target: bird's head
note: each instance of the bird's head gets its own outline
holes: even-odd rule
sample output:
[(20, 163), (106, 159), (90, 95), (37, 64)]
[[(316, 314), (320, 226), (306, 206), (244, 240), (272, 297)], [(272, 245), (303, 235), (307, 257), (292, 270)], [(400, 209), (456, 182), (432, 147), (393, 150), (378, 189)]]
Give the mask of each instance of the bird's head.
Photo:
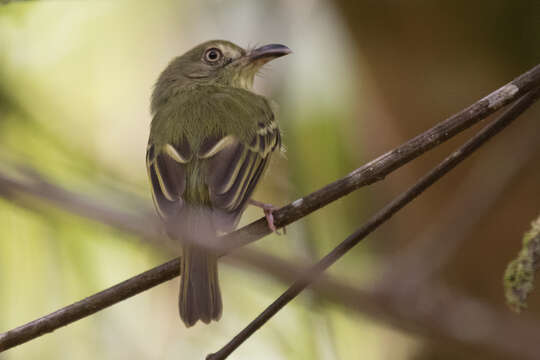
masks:
[(255, 75), (262, 66), (271, 60), (288, 54), (292, 51), (286, 46), (278, 44), (272, 44), (246, 50), (231, 42), (223, 40), (212, 40), (199, 45), (173, 60), (162, 74), (162, 78), (172, 81), (176, 80), (182, 84), (199, 83), (215, 83), (248, 89), (252, 87)]

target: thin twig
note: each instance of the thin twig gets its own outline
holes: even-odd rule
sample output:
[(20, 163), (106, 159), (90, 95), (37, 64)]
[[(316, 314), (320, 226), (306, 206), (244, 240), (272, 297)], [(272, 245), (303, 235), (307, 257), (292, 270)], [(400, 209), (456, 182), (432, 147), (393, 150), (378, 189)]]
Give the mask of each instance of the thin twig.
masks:
[[(370, 290), (361, 289), (354, 287), (327, 274), (323, 273), (321, 277), (309, 287), (314, 293), (331, 302), (367, 316), (375, 320), (399, 329), (408, 333), (421, 335), (427, 339), (461, 346), (474, 345), (486, 346), (490, 350), (509, 354), (509, 358), (537, 360), (540, 349), (538, 338), (540, 331), (540, 324), (537, 319), (520, 318), (504, 310), (487, 305), (483, 302), (437, 284), (426, 284), (416, 287), (407, 293), (403, 293), (396, 288), (383, 288), (375, 286)], [(263, 270), (278, 280), (285, 283), (295, 279), (308, 269), (304, 266), (261, 254), (249, 254), (249, 261), (245, 262), (252, 269)], [(229, 256), (223, 260), (233, 261)]]
[[(452, 259), (463, 242), (467, 240), (468, 236), (481, 219), (497, 202), (506, 188), (530, 162), (540, 149), (540, 133), (537, 129), (538, 125), (536, 119), (531, 118), (530, 124), (516, 132), (512, 137), (505, 140), (513, 144), (512, 151), (512, 161), (507, 162), (504, 167), (504, 171), (498, 171), (496, 176), (488, 176), (490, 181), (486, 181), (486, 177), (493, 169), (494, 161), (498, 161), (509, 153), (505, 143), (491, 147), (478, 158), (477, 165), (470, 172), (455, 191), (456, 196), (450, 199), (438, 215), (439, 222), (424, 226), (423, 231), (405, 248), (399, 250), (399, 254), (392, 255), (384, 261), (387, 265), (382, 267), (388, 269), (379, 282), (381, 286), (401, 287), (405, 290), (415, 283), (422, 283), (435, 278), (436, 274)], [(467, 216), (462, 216), (465, 208), (467, 209)], [(407, 279), (403, 279), (403, 273), (407, 274)], [(396, 279), (401, 279), (398, 285)]]
[(419, 180), (416, 184), (401, 194), (373, 216), (359, 229), (348, 237), (307, 271), (276, 300), (269, 306), (255, 319), (228, 343), (216, 353), (208, 355), (207, 359), (212, 360), (225, 359), (257, 330), (315, 280), (316, 278), (368, 235), (389, 219), (397, 212), (446, 174), (480, 147), (488, 140), (497, 134), (534, 103), (540, 94), (540, 87), (521, 98), (498, 118), (486, 127)]
[(161, 226), (156, 216), (151, 216), (152, 212), (150, 208), (143, 210), (139, 216), (128, 214), (124, 211), (120, 211), (83, 195), (67, 190), (49, 182), (38, 175), (30, 169), (23, 167), (16, 177), (0, 172), (0, 196), (9, 197), (10, 200), (18, 203), (24, 207), (34, 210), (40, 205), (27, 200), (29, 196), (34, 200), (51, 204), (71, 213), (80, 216), (111, 226), (123, 231), (136, 234), (148, 240), (162, 241), (163, 237), (160, 230)]
[[(431, 129), (354, 171), (346, 177), (323, 188), (278, 210), (274, 213), (277, 226), (281, 227), (289, 224), (362, 186), (370, 184), (381, 179), (389, 173), (453, 136), (481, 120), (509, 102), (517, 98), (534, 86), (540, 85), (540, 64), (526, 73), (454, 116), (438, 124)], [(268, 230), (264, 217), (255, 222), (226, 236), (227, 244), (236, 247), (256, 240), (268, 234)], [(18, 332), (14, 336), (10, 331), (0, 335), (0, 349), (7, 349), (3, 343), (19, 344), (44, 334), (29, 323), (18, 328)], [(18, 193), (27, 194), (32, 194), (27, 187), (14, 186), (14, 182), (4, 181), (0, 178), (0, 194), (16, 200)], [(57, 312), (46, 316), (49, 321), (54, 322), (54, 327), (47, 327), (47, 332), (66, 325), (78, 317), (67, 317), (60, 321), (56, 321), (62, 313), (62, 309)], [(121, 217), (117, 217), (105, 223), (141, 235), (137, 230), (133, 228), (131, 219), (126, 224)], [(107, 307), (106, 302), (102, 301), (100, 307), (91, 302), (71, 305), (74, 312), (77, 308), (83, 313), (86, 306), (96, 307), (96, 311)], [(161, 272), (158, 267), (145, 272), (149, 276), (158, 276)], [(66, 199), (52, 200), (58, 206), (64, 206)], [(47, 200), (47, 193), (42, 192), (34, 195)], [(169, 276), (162, 276), (161, 282), (168, 280)], [(24, 335), (25, 341), (18, 339), (28, 332), (31, 336)], [(106, 296), (116, 295), (114, 291)], [(124, 299), (130, 296), (126, 291)], [(90, 216), (96, 220), (103, 220)]]

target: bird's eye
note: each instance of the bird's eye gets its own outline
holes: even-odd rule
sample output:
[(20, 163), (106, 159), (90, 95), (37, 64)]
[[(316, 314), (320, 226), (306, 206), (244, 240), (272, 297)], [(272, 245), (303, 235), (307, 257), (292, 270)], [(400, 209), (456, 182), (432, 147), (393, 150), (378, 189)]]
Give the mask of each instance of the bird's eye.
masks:
[(217, 48), (211, 48), (207, 50), (206, 51), (204, 55), (204, 60), (209, 63), (213, 64), (221, 60), (223, 56), (222, 51)]

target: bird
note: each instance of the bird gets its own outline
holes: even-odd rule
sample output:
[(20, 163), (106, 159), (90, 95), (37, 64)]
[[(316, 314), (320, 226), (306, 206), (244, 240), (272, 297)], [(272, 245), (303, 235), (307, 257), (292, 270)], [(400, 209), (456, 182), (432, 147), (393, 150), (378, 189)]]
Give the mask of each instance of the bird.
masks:
[(282, 135), (276, 115), (276, 106), (274, 102), (253, 91), (254, 78), (263, 65), (271, 60), (290, 54), (291, 50), (286, 45), (274, 44), (245, 49), (227, 40), (211, 40), (197, 46), (172, 60), (159, 76), (151, 95), (151, 112), (152, 118), (146, 156), (146, 164), (154, 205), (170, 237), (182, 242), (181, 279), (179, 298), (179, 314), (186, 327), (191, 327), (200, 320), (205, 324), (221, 319), (222, 303), (217, 270), (217, 256), (198, 245), (204, 237), (221, 235), (233, 231), (248, 204), (253, 204), (263, 208), (270, 230), (277, 231), (273, 222), (273, 206), (253, 200), (251, 196), (266, 170), (272, 154), (282, 150)]

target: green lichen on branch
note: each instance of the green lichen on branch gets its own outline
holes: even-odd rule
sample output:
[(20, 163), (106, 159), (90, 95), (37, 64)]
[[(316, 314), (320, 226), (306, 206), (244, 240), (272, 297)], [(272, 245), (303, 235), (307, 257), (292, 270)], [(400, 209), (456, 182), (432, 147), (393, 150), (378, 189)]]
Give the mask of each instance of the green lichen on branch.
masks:
[(534, 289), (534, 277), (535, 273), (540, 267), (540, 216), (536, 220), (531, 223), (531, 229), (525, 233), (522, 240), (523, 246), (516, 259), (509, 263), (504, 275), (504, 285), (506, 300), (509, 307), (514, 311), (519, 312), (527, 307), (526, 301), (528, 294)]

